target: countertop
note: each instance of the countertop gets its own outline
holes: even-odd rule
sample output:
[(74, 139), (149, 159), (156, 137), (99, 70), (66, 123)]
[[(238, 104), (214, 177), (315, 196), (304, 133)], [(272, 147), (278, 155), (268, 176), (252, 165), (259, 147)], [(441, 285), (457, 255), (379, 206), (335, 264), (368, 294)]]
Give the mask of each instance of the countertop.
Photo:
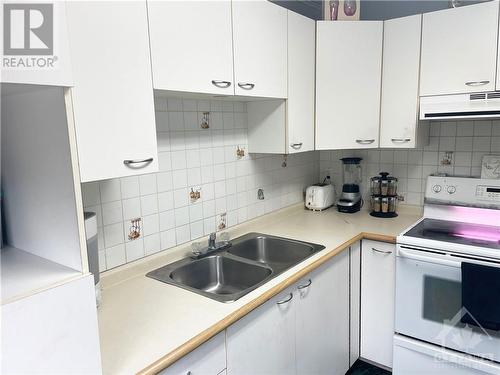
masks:
[(186, 290), (145, 277), (146, 272), (187, 256), (191, 248), (189, 243), (162, 252), (104, 273), (101, 278), (103, 286), (102, 303), (98, 311), (103, 374), (154, 373), (169, 365), (213, 336), (353, 243), (363, 238), (395, 243), (395, 237), (421, 217), (421, 209), (416, 207), (401, 207), (397, 219), (383, 219), (371, 217), (365, 210), (354, 214), (340, 214), (333, 208), (320, 212), (306, 211), (301, 204), (290, 207), (255, 219), (227, 230), (232, 239), (248, 232), (258, 232), (322, 244), (327, 248), (319, 252), (233, 303), (221, 303)]

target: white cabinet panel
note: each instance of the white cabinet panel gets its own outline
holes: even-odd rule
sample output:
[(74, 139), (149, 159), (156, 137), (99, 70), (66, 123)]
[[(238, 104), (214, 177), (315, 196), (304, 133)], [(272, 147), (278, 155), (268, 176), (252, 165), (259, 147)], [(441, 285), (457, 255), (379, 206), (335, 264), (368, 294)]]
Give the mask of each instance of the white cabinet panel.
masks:
[(361, 299), (361, 357), (392, 368), (392, 356), (394, 325), (395, 267), (395, 245), (367, 240), (362, 240)]
[(231, 2), (227, 0), (215, 1), (148, 1), (148, 9), (153, 77), (153, 85), (155, 89), (229, 95), (234, 94), (231, 14)]
[(99, 340), (93, 276), (89, 275), (77, 280), (8, 304), (1, 307), (1, 374), (101, 374), (101, 366)]
[[(19, 58), (26, 62), (25, 58), (31, 63), (32, 56), (12, 56), (6, 55), (2, 56), (4, 60), (3, 67), (1, 73), (1, 82), (58, 86), (63, 86), (68, 87), (73, 85), (71, 63), (72, 63), (69, 51), (68, 35), (67, 30), (66, 5), (66, 1), (44, 1), (44, 4), (48, 4), (52, 5), (53, 15), (53, 54), (44, 56), (39, 56), (44, 67), (25, 68), (18, 64)], [(0, 12), (0, 19), (4, 20), (4, 6), (2, 5)], [(14, 67), (8, 68), (5, 59), (8, 59), (10, 67), (15, 63), (19, 68)], [(11, 17), (10, 17), (13, 27), (17, 22)], [(0, 37), (0, 43), (4, 44), (4, 38)], [(21, 2), (11, 2), (15, 6)], [(9, 60), (13, 58), (15, 62)], [(33, 5), (36, 7), (36, 1)], [(22, 28), (23, 25), (17, 25)]]
[(288, 135), (286, 153), (294, 153), (314, 150), (314, 115), (315, 75), (315, 21), (311, 19), (290, 11), (288, 11), (288, 92), (287, 109)]
[(295, 374), (295, 325), (296, 301), (290, 288), (269, 301), (241, 319), (226, 330), (227, 356), (227, 375), (246, 374), (252, 375), (259, 374)]
[(344, 375), (349, 368), (349, 251), (343, 251), (332, 259), (313, 272), (306, 278), (297, 284), (297, 323), (296, 342), (297, 374), (302, 375), (319, 374)]
[(495, 86), (496, 91), (500, 91), (500, 14), (498, 24), (499, 24), (498, 33), (498, 39), (497, 58), (497, 63), (496, 82), (496, 88)]
[(263, 0), (250, 1), (246, 0), (234, 0), (232, 4), (235, 90), (235, 95), (281, 98), (286, 98), (287, 92), (287, 9)]
[[(158, 165), (155, 122), (147, 21), (146, 1), (100, 2), (67, 2), (67, 9), (69, 36), (73, 65), (73, 74), (75, 86), (72, 90), (72, 97), (81, 179), (84, 182), (158, 171)], [(125, 160), (143, 160), (153, 158), (152, 162), (126, 165)]]
[(359, 357), (360, 353), (360, 319), (361, 279), (361, 242), (357, 242), (350, 247), (350, 336), (349, 365), (352, 366)]
[(495, 86), (495, 81), (497, 54), (497, 45), (499, 2), (494, 1), (480, 4), (428, 13), (423, 15), (423, 25), (420, 92), (421, 96), (445, 94), (463, 93), (494, 90)]
[(166, 369), (160, 372), (160, 375), (184, 375), (188, 374), (195, 375), (217, 375), (225, 371), (226, 363), (225, 338), (225, 332), (223, 331), (172, 365)]
[(361, 21), (357, 22), (341, 21), (336, 22), (321, 21), (317, 23), (316, 114), (316, 150), (329, 149), (376, 148), (379, 144), (380, 93), (382, 58), (382, 41), (383, 23), (376, 21)]
[(380, 147), (401, 148), (415, 147), (416, 141), (416, 132), (418, 113), (418, 101), (419, 79), (421, 32), (421, 15), (407, 17), (390, 20), (384, 22), (382, 89), (381, 110), (380, 139)]

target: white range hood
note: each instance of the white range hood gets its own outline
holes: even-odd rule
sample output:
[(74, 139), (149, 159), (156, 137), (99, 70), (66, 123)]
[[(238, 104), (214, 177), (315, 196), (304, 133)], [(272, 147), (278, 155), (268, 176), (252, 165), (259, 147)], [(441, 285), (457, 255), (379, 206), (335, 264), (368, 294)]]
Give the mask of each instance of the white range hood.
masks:
[(436, 96), (420, 97), (420, 120), (447, 119), (469, 119), (492, 118), (500, 118), (500, 92), (490, 92), (486, 93), (480, 93)]

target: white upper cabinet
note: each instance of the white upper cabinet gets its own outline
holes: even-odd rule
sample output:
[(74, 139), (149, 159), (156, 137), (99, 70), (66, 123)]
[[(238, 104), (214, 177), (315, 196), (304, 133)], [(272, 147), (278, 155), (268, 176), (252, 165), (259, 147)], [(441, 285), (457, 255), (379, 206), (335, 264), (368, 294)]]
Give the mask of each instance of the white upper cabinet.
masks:
[(481, 4), (467, 6), (424, 14), (423, 22), (420, 95), (422, 96), (487, 91), (494, 90), (495, 86), (499, 5), (498, 0)]
[(294, 153), (314, 150), (314, 110), (315, 80), (315, 21), (288, 10), (288, 91), (287, 110), (288, 134), (286, 148), (286, 153)]
[(158, 164), (152, 81), (147, 22), (146, 1), (94, 2), (67, 2), (67, 16), (75, 86), (72, 90), (72, 100), (80, 169), (81, 181), (85, 182), (158, 171)]
[[(38, 42), (38, 46), (43, 50), (49, 50), (52, 46), (52, 53), (45, 55), (34, 53), (27, 55), (18, 55), (13, 51), (14, 55), (9, 55), (5, 47), (18, 48), (32, 48), (33, 46), (24, 44), (24, 39), (21, 46), (15, 39), (14, 31), (11, 32), (11, 40), (1, 38), (0, 43), (6, 43), (4, 46), (3, 64), (0, 81), (8, 83), (29, 84), (72, 87), (73, 83), (67, 31), (66, 6), (66, 1), (45, 1), (44, 4), (36, 4), (36, 2), (32, 2), (32, 11), (36, 16), (40, 10), (43, 17), (45, 9), (37, 9), (38, 6), (45, 7), (52, 4), (53, 38), (46, 40), (42, 38)], [(3, 21), (6, 16), (10, 21), (12, 26), (16, 25), (20, 27), (15, 31), (23, 30), (22, 23), (27, 9), (21, 10), (16, 8), (21, 2), (11, 2), (12, 4), (4, 2), (0, 10), (0, 16)], [(20, 64), (27, 61), (32, 64), (32, 55), (36, 55), (36, 67), (24, 67)], [(2, 14), (7, 10), (6, 5), (12, 5), (14, 9), (7, 14)], [(45, 23), (49, 21), (44, 18), (43, 22), (40, 28), (45, 28)], [(30, 38), (30, 43), (36, 43), (38, 40)]]
[(233, 0), (232, 4), (235, 94), (243, 96), (251, 96), (277, 98), (286, 98), (287, 94), (287, 9), (267, 1), (261, 0), (252, 1), (244, 0)]
[(148, 1), (148, 9), (153, 77), (153, 85), (155, 89), (201, 93), (234, 95), (231, 14), (231, 1), (225, 1)]
[(380, 147), (401, 148), (415, 147), (416, 141), (416, 132), (418, 113), (418, 101), (419, 79), (421, 32), (421, 15), (407, 17), (384, 21), (382, 88), (380, 137)]
[(380, 95), (381, 87), (382, 50), (383, 23), (378, 21), (361, 21), (357, 22), (341, 21), (332, 22), (328, 21), (318, 21), (317, 25), (316, 104), (316, 149), (321, 150), (328, 149), (377, 148), (379, 143)]

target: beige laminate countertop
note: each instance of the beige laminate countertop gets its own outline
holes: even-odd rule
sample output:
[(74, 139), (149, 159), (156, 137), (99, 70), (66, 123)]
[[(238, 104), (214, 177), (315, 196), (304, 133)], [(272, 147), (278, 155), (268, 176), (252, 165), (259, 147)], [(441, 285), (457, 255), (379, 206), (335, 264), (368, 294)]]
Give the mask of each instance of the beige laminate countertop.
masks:
[(340, 214), (334, 208), (321, 212), (313, 212), (304, 209), (302, 205), (297, 205), (255, 219), (227, 230), (232, 238), (251, 232), (258, 232), (297, 239), (324, 245), (326, 249), (309, 258), (233, 303), (222, 303), (177, 287), (145, 277), (147, 272), (184, 257), (190, 252), (190, 244), (186, 244), (104, 273), (102, 277), (103, 288), (102, 303), (98, 311), (103, 374), (155, 373), (166, 367), (293, 283), (353, 243), (365, 238), (394, 243), (397, 234), (421, 218), (421, 208), (402, 207), (396, 219), (381, 219), (370, 217), (366, 210), (353, 214)]

